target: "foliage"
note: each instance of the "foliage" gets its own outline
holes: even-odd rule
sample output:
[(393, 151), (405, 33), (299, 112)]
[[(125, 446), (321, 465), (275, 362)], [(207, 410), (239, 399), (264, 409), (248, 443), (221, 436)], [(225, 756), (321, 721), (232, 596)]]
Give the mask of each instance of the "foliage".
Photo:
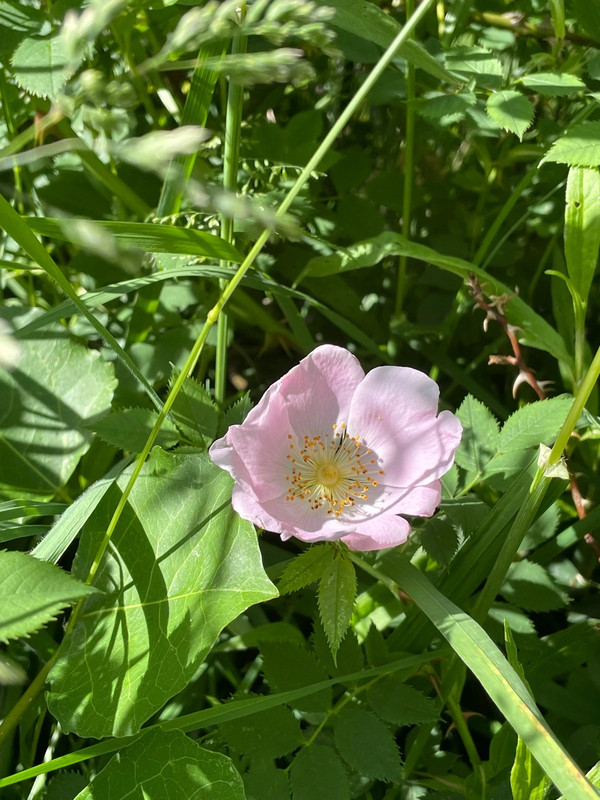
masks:
[[(595, 798), (600, 787), (599, 480), (599, 314), (600, 18), (596, 4), (580, 0), (445, 0), (217, 0), (69, 1), (1, 0), (0, 9), (0, 716), (0, 795), (8, 800), (110, 800), (124, 797), (326, 800)], [(443, 483), (441, 507), (431, 519), (412, 518), (409, 541), (392, 550), (358, 554), (337, 543), (307, 544), (256, 530), (231, 508), (232, 481), (206, 455), (213, 440), (244, 420), (269, 385), (323, 341), (354, 351), (366, 370), (387, 364), (420, 368), (440, 384), (441, 407), (457, 411), (464, 437)]]

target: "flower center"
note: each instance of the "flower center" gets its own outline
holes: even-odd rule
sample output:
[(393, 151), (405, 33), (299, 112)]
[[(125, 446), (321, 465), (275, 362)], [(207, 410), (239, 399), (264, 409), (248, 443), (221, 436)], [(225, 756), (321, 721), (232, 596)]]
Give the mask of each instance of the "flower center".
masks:
[(378, 485), (378, 477), (384, 474), (384, 470), (378, 468), (377, 460), (369, 449), (365, 448), (358, 436), (347, 435), (345, 423), (333, 424), (333, 434), (311, 436), (304, 435), (303, 446), (296, 444), (292, 435), (288, 435), (290, 452), (287, 456), (289, 467), (286, 477), (288, 484), (287, 501), (306, 500), (314, 511), (325, 506), (328, 513), (339, 517), (343, 511), (363, 501), (367, 501), (369, 491)]

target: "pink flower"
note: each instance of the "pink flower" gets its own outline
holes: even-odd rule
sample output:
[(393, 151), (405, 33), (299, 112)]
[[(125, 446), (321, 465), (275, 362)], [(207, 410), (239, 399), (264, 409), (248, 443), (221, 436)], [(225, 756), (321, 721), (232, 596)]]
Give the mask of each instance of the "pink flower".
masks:
[(210, 458), (234, 477), (233, 506), (240, 516), (269, 531), (279, 533), (284, 540), (294, 536), (306, 542), (341, 540), (354, 550), (371, 550), (392, 547), (405, 542), (411, 529), (409, 523), (397, 514), (431, 516), (440, 502), (441, 490), (440, 477), (450, 468), (463, 431), (459, 420), (448, 410), (437, 415), (439, 392), (437, 384), (422, 372), (406, 367), (382, 366), (365, 375), (356, 357), (341, 347), (326, 345), (317, 348), (271, 387), (241, 425), (234, 425), (209, 449)]

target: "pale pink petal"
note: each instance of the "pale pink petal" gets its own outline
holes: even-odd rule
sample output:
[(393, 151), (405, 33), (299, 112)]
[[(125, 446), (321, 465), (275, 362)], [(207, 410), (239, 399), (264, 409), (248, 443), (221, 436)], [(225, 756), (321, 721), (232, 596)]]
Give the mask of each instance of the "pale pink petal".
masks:
[(404, 543), (407, 539), (411, 529), (409, 523), (401, 517), (384, 514), (361, 524), (354, 530), (342, 536), (341, 539), (351, 550), (368, 551), (394, 547)]
[(412, 487), (387, 510), (390, 512), (418, 516), (429, 517), (433, 515), (441, 500), (441, 482), (437, 480), (427, 485)]
[(334, 423), (346, 422), (352, 397), (357, 387), (364, 378), (364, 373), (357, 358), (347, 350), (333, 345), (324, 345), (317, 348), (280, 380), (280, 392), (287, 405), (287, 411), (292, 428), (299, 436), (331, 433)]

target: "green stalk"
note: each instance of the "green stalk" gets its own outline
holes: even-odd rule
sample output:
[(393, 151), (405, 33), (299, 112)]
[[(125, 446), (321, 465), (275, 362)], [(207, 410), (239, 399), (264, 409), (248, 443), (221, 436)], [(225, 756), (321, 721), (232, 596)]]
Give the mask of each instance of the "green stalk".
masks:
[[(415, 116), (415, 66), (409, 62), (407, 69), (406, 82), (406, 122), (404, 160), (404, 174), (402, 220), (402, 233), (407, 239), (411, 239), (412, 207), (412, 200), (414, 177)], [(407, 257), (403, 254), (399, 260), (395, 310), (395, 315), (399, 316), (402, 312), (403, 302), (406, 291)], [(409, 18), (414, 13), (414, 0), (406, 0), (406, 17)]]
[[(223, 166), (223, 186), (227, 192), (236, 193), (240, 143), (243, 114), (244, 90), (243, 86), (231, 79), (229, 85), (227, 98)], [(224, 404), (227, 368), (228, 314), (224, 312), (219, 315), (217, 331), (217, 343), (215, 373), (215, 400), (220, 407)], [(220, 232), (221, 238), (234, 245), (234, 219), (222, 212)], [(233, 55), (245, 53), (247, 48), (247, 37), (242, 36), (233, 38), (231, 51)], [(239, 10), (240, 22), (245, 18), (246, 6), (244, 2)], [(219, 288), (224, 289), (226, 282), (221, 278)], [(229, 262), (221, 261), (221, 267), (227, 267)]]

